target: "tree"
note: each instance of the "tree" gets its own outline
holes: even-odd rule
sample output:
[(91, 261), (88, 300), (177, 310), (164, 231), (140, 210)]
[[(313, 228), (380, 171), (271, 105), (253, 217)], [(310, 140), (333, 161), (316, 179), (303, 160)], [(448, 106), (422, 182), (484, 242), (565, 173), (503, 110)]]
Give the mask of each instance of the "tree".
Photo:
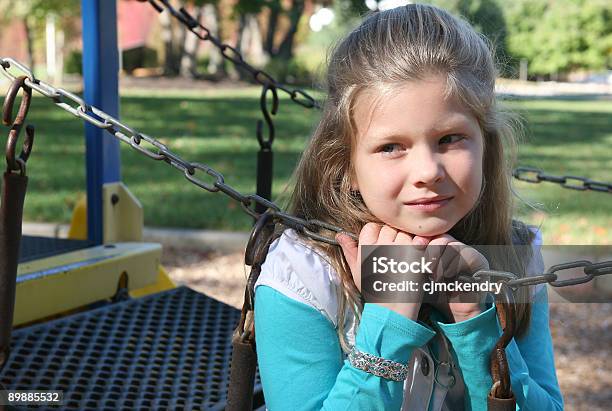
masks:
[[(159, 18), (161, 29), (161, 36), (163, 44), (164, 58), (163, 71), (165, 75), (176, 75), (179, 73), (180, 65), (185, 38), (185, 27), (175, 21), (173, 17), (166, 11), (159, 13)], [(181, 0), (175, 0), (172, 5), (174, 7), (184, 7), (184, 2)]]
[[(178, 75), (195, 78), (200, 75), (197, 71), (197, 55), (201, 40), (189, 32), (187, 28), (168, 13), (165, 11), (159, 14), (159, 19), (161, 27), (161, 37), (163, 42), (164, 56), (163, 70), (165, 75), (173, 76)], [(214, 20), (213, 24), (214, 28), (210, 33), (216, 37), (220, 37), (220, 22), (218, 19), (218, 6), (219, 0), (172, 0), (171, 5), (176, 9), (184, 7), (196, 21), (201, 22), (205, 14), (210, 19)], [(225, 71), (219, 70), (220, 73)]]
[[(197, 54), (200, 43), (200, 39), (193, 35), (188, 35), (187, 30), (183, 30), (183, 44), (179, 68), (179, 74), (184, 77), (197, 77)], [(192, 6), (193, 8), (190, 13), (196, 21), (200, 22), (204, 14), (204, 8), (207, 3), (217, 3), (217, 0), (208, 1), (204, 0), (194, 0)]]
[(607, 0), (560, 0), (553, 2), (542, 0), (516, 0), (508, 6), (508, 18), (510, 30), (509, 48), (514, 57), (527, 59), (529, 63), (529, 72), (533, 75), (555, 75), (578, 69), (603, 69), (611, 66), (612, 44), (612, 10)]
[(9, 0), (0, 0), (0, 11), (1, 21), (4, 23), (13, 19), (18, 19), (22, 21), (26, 35), (27, 59), (27, 64), (33, 71), (35, 67), (34, 54), (34, 42), (35, 32), (43, 27), (39, 22), (45, 21), (45, 17), (49, 14), (53, 13), (60, 18), (67, 18), (75, 16), (80, 12), (79, 0), (21, 0), (17, 2)]
[(271, 0), (266, 4), (270, 10), (267, 23), (267, 29), (266, 36), (264, 44), (264, 50), (271, 56), (274, 52), (274, 40), (278, 24), (278, 20), (280, 15), (283, 10), (279, 0)]
[[(222, 37), (222, 27), (219, 6), (219, 2), (215, 1), (208, 4), (204, 5), (204, 17), (207, 22), (206, 26), (215, 37), (221, 39)], [(215, 79), (220, 79), (227, 76), (226, 66), (226, 62), (219, 49), (213, 46), (212, 46), (209, 53), (209, 63), (207, 69), (208, 73)]]
[(283, 40), (278, 48), (276, 55), (283, 60), (290, 60), (293, 56), (293, 49), (295, 33), (297, 32), (299, 21), (303, 14), (304, 8), (304, 0), (292, 0), (291, 7), (288, 13), (290, 21), (290, 26), (285, 35)]
[(239, 19), (238, 35), (235, 48), (253, 65), (263, 65), (268, 58), (265, 54), (262, 35), (257, 17), (267, 3), (263, 0), (239, 0), (235, 9), (234, 17)]
[[(281, 0), (238, 0), (234, 12), (234, 18), (238, 18), (239, 24), (236, 48), (252, 65), (262, 67), (273, 59), (272, 64), (286, 66), (293, 57), (295, 38), (305, 6), (305, 0), (291, 0), (288, 9), (283, 9)], [(277, 30), (279, 26), (279, 20), (286, 16), (289, 21), (289, 25), (277, 47), (275, 47), (275, 40), (278, 36)], [(269, 11), (265, 33), (261, 28), (257, 16), (267, 8)]]

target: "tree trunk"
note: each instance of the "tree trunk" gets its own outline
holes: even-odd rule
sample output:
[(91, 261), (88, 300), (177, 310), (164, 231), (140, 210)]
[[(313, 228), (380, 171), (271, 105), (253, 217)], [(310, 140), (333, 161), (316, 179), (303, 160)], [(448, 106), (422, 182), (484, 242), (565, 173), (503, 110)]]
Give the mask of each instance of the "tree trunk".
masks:
[(179, 40), (174, 42), (176, 47), (174, 53), (175, 53), (174, 64), (174, 71), (177, 75), (181, 75), (181, 66), (183, 58), (185, 55), (186, 50), (185, 50), (187, 39), (189, 36), (188, 29), (181, 23), (176, 20), (173, 26), (174, 34), (174, 38)]
[[(268, 57), (264, 53), (261, 33), (257, 19), (255, 14), (244, 14), (240, 16), (240, 27), (237, 49), (242, 55), (244, 60), (254, 67), (263, 67), (267, 61)], [(238, 68), (238, 73), (241, 80), (251, 81), (252, 77), (251, 74)]]
[[(219, 4), (216, 3), (212, 4), (207, 4), (203, 7), (203, 11), (205, 22), (205, 26), (209, 29), (211, 34), (217, 38), (222, 40), (222, 25), (219, 17), (220, 15), (218, 5)], [(219, 49), (210, 42), (209, 63), (207, 69), (209, 74), (210, 74), (216, 79), (220, 79), (227, 76), (225, 61)]]
[(236, 42), (235, 48), (238, 52), (242, 53), (243, 38), (244, 32), (246, 28), (246, 14), (242, 13), (239, 16), (238, 34)]
[(304, 0), (293, 0), (291, 8), (289, 14), (290, 22), (290, 26), (278, 50), (277, 56), (284, 60), (290, 60), (293, 56), (293, 46), (295, 34), (297, 32), (299, 21), (303, 13), (304, 9)]
[(278, 0), (276, 0), (270, 4), (270, 13), (268, 19), (268, 24), (265, 43), (264, 44), (264, 49), (270, 57), (273, 57), (275, 53), (274, 46), (274, 40), (277, 28), (278, 20), (281, 10), (281, 6)]
[[(243, 38), (245, 34), (247, 19), (245, 13), (240, 13), (239, 17), (238, 34), (235, 46), (234, 47), (238, 53), (243, 54), (242, 48), (243, 44)], [(244, 75), (243, 70), (241, 70), (237, 67), (231, 63), (230, 63), (235, 70), (230, 71), (230, 79), (235, 80), (244, 79)]]
[(64, 62), (64, 54), (65, 36), (65, 32), (60, 28), (57, 32), (56, 36), (57, 44), (57, 54), (56, 65), (55, 84), (61, 86), (63, 82)]
[(31, 24), (27, 15), (23, 20), (24, 27), (26, 36), (27, 50), (27, 66), (31, 69), (33, 73), (35, 69), (34, 64), (33, 40), (33, 34)]
[[(183, 53), (180, 62), (180, 68), (179, 72), (182, 77), (193, 78), (198, 78), (197, 65), (197, 54), (201, 40), (196, 36), (190, 32), (189, 33), (185, 30)], [(203, 7), (196, 6), (194, 10), (194, 18), (200, 23), (203, 13)]]
[(256, 67), (261, 67), (266, 63), (267, 59), (263, 48), (261, 31), (259, 25), (256, 14), (247, 14), (245, 26), (241, 40), (242, 43), (241, 48), (244, 58), (252, 65)]
[(176, 75), (175, 66), (175, 56), (173, 44), (172, 18), (168, 12), (161, 12), (159, 16), (161, 28), (161, 36), (164, 46), (164, 65), (163, 69), (165, 75)]
[(57, 55), (56, 22), (56, 14), (50, 13), (46, 16), (45, 23), (45, 44), (46, 66), (47, 79), (54, 84), (58, 83), (56, 78), (57, 68), (56, 59)]

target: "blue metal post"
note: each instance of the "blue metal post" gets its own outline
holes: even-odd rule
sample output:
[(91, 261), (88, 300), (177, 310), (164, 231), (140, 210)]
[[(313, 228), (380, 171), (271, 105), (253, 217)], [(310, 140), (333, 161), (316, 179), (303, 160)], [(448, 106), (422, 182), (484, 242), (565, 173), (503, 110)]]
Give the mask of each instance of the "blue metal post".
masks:
[[(114, 117), (118, 118), (119, 105), (118, 86), (119, 58), (117, 35), (116, 0), (82, 0), (83, 44), (83, 54), (84, 98), (87, 103), (96, 106)], [(103, 243), (103, 220), (102, 187), (104, 183), (120, 181), (120, 156), (118, 141), (108, 133), (87, 123), (85, 127), (86, 145), (87, 205), (87, 217), (88, 239), (96, 245)]]

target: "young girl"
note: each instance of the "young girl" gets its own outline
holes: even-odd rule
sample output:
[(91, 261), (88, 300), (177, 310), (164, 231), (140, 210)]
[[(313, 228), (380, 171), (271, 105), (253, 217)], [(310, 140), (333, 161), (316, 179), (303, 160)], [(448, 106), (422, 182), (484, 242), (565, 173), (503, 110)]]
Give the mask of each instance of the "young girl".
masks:
[[(341, 247), (315, 242), (293, 230), (287, 228), (273, 241), (255, 288), (255, 324), (258, 361), (267, 407), (271, 410), (357, 409), (362, 410), (484, 410), (491, 385), (490, 354), (501, 332), (493, 305), (472, 303), (441, 303), (434, 308), (418, 303), (364, 303), (360, 294), (359, 245), (402, 244), (440, 250), (445, 244), (502, 245), (514, 251), (514, 244), (532, 244), (533, 255), (503, 259), (474, 252), (471, 271), (482, 268), (505, 269), (521, 275), (535, 275), (543, 269), (540, 232), (511, 219), (511, 174), (514, 134), (511, 124), (496, 106), (494, 93), (495, 71), (490, 46), (466, 23), (433, 6), (411, 5), (372, 14), (336, 46), (329, 61), (327, 99), (319, 124), (297, 168), (290, 211), (301, 218), (322, 220), (359, 234), (358, 243), (344, 233), (336, 237)], [(555, 373), (545, 286), (534, 289), (521, 288), (519, 293), (531, 293), (533, 304), (518, 304), (518, 334), (506, 349), (517, 410), (561, 410), (563, 403)], [(381, 367), (392, 363), (391, 370)]]

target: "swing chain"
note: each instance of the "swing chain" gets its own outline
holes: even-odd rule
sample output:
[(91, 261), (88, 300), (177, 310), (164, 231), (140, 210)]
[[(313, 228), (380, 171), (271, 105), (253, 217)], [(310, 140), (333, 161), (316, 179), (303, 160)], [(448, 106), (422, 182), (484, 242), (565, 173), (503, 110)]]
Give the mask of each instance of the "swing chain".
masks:
[[(467, 282), (481, 281), (483, 277), (490, 280), (496, 278), (503, 282), (507, 286), (515, 290), (519, 287), (524, 286), (532, 286), (547, 283), (554, 287), (560, 287), (569, 286), (586, 283), (599, 276), (612, 274), (612, 261), (607, 261), (595, 263), (583, 260), (573, 261), (552, 266), (543, 274), (520, 278), (515, 274), (507, 272), (495, 270), (479, 270), (475, 272), (470, 276), (462, 275), (458, 276), (459, 280)], [(583, 268), (584, 275), (569, 279), (558, 280), (557, 272), (572, 268)]]
[[(165, 162), (182, 171), (186, 179), (195, 185), (210, 192), (221, 192), (240, 203), (245, 213), (258, 220), (263, 214), (254, 210), (258, 205), (271, 214), (275, 222), (295, 230), (311, 239), (333, 245), (338, 245), (335, 237), (335, 233), (345, 233), (355, 240), (359, 239), (355, 234), (346, 232), (343, 228), (315, 219), (305, 219), (284, 212), (275, 203), (256, 194), (243, 194), (224, 182), (224, 175), (204, 164), (189, 162), (171, 151), (166, 145), (152, 137), (139, 132), (94, 106), (86, 104), (81, 98), (65, 90), (58, 89), (34, 77), (31, 71), (25, 66), (11, 58), (0, 58), (0, 73), (14, 81), (19, 77), (8, 70), (12, 67), (25, 74), (24, 85), (48, 97), (60, 108), (108, 132), (140, 153), (152, 159)], [(474, 281), (484, 277), (496, 276), (506, 280), (510, 288), (547, 283), (558, 288), (587, 282), (600, 275), (612, 274), (612, 261), (593, 263), (586, 261), (575, 261), (551, 267), (548, 272), (535, 277), (521, 278), (513, 274), (494, 270), (478, 271), (471, 276), (459, 276), (459, 280)], [(555, 272), (575, 267), (583, 267), (585, 275), (574, 279), (559, 281)], [(212, 182), (203, 181), (204, 174), (212, 178)], [(66, 100), (72, 101), (70, 105)]]
[(547, 174), (541, 169), (530, 167), (518, 167), (513, 172), (513, 176), (519, 180), (532, 183), (538, 183), (544, 181), (558, 184), (565, 188), (581, 191), (589, 190), (594, 191), (608, 193), (612, 193), (612, 183), (599, 182), (583, 177), (569, 175), (557, 176)]

